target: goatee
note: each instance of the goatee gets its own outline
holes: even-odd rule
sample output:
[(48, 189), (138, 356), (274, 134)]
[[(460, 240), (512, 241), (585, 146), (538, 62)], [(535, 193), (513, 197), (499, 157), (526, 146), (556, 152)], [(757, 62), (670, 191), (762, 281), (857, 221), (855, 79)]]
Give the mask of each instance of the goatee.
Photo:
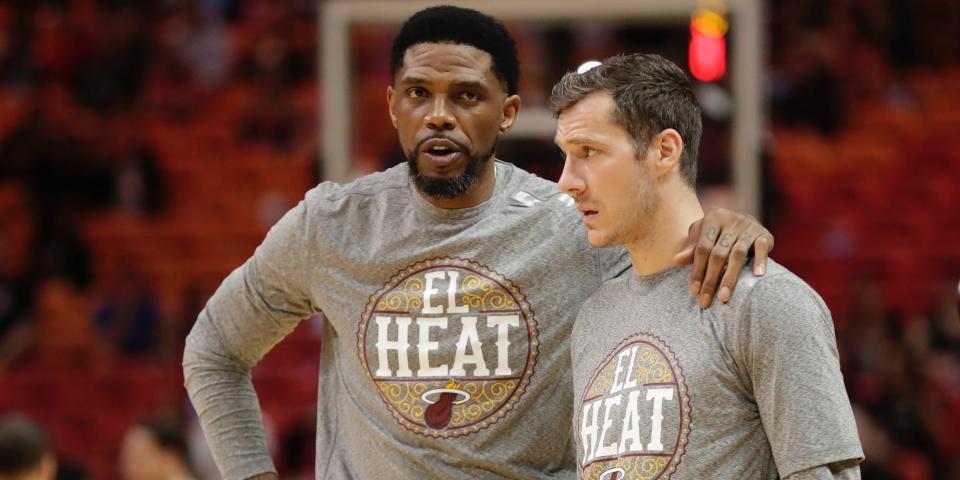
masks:
[[(429, 137), (422, 140), (407, 156), (408, 171), (411, 179), (418, 190), (429, 197), (441, 199), (447, 199), (456, 198), (465, 194), (478, 183), (482, 174), (482, 166), (493, 158), (496, 144), (486, 154), (477, 154), (471, 151), (461, 144), (445, 137)], [(426, 176), (420, 172), (417, 163), (417, 157), (423, 143), (434, 138), (445, 138), (457, 145), (462, 155), (468, 155), (468, 160), (463, 172), (451, 178), (438, 178)]]

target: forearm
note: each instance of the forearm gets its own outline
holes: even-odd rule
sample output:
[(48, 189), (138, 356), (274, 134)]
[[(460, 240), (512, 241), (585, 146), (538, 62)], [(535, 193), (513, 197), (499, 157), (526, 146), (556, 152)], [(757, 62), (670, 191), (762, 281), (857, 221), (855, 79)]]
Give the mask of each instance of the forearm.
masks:
[(301, 318), (309, 313), (306, 309), (294, 308), (285, 293), (265, 281), (266, 276), (259, 272), (257, 262), (252, 260), (243, 267), (230, 274), (202, 311), (188, 337), (184, 354), (184, 378), (186, 387), (217, 465), (225, 479), (244, 479), (259, 474), (276, 471), (268, 454), (261, 410), (251, 382), (250, 371), (270, 349), (293, 329)]
[(861, 476), (859, 466), (855, 465), (850, 466), (834, 465), (822, 465), (797, 472), (786, 477), (785, 480), (860, 480)]
[(185, 385), (200, 422), (211, 451), (221, 473), (225, 479), (242, 479), (266, 472), (274, 472), (275, 468), (268, 454), (261, 410), (250, 379), (249, 368), (216, 351), (217, 342), (212, 334), (213, 328), (206, 314), (202, 314), (187, 340), (184, 356), (184, 371)]

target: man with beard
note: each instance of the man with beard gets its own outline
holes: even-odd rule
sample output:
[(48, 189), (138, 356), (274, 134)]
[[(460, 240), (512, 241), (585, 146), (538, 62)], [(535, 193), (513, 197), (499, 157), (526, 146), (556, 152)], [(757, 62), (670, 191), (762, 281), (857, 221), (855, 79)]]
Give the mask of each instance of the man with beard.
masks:
[[(325, 315), (319, 385), (316, 478), (573, 478), (575, 471), (569, 423), (572, 402), (568, 340), (576, 309), (589, 294), (630, 266), (624, 249), (594, 249), (583, 240), (585, 233), (570, 199), (549, 182), (494, 158), (497, 140), (510, 129), (520, 109), (516, 45), (501, 23), (479, 12), (453, 7), (432, 7), (410, 17), (394, 41), (392, 60), (393, 83), (387, 90), (388, 107), (408, 162), (347, 184), (321, 183), (275, 225), (250, 260), (230, 274), (208, 303), (188, 338), (184, 358), (185, 382), (221, 472), (229, 479), (276, 475), (265, 445), (261, 415), (248, 371), (302, 319), (322, 311)], [(734, 259), (726, 270), (738, 272), (751, 245), (764, 261), (773, 238), (751, 218), (727, 212), (711, 212), (696, 228), (702, 233), (695, 288), (708, 306), (727, 255)]]
[(860, 478), (857, 463), (864, 458), (841, 373), (833, 325), (824, 302), (808, 285), (774, 261), (760, 280), (741, 273), (742, 285), (727, 304), (706, 311), (681, 291), (689, 277), (689, 267), (673, 265), (673, 251), (684, 239), (688, 223), (704, 215), (694, 190), (701, 125), (700, 109), (684, 71), (659, 55), (615, 56), (583, 74), (569, 73), (554, 87), (550, 105), (558, 116), (556, 140), (566, 157), (558, 187), (574, 197), (592, 246), (625, 245), (634, 269), (603, 286), (585, 302), (575, 322), (570, 344), (574, 377), (574, 428), (580, 479), (657, 478), (678, 480), (721, 479), (820, 480)]

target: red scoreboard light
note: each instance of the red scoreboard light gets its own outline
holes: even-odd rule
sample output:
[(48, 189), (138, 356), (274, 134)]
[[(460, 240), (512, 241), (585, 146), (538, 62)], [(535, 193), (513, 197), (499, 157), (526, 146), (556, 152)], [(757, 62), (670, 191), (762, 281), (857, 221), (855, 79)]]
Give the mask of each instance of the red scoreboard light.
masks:
[(725, 36), (728, 29), (728, 23), (722, 12), (712, 9), (702, 8), (695, 11), (691, 19), (691, 37), (689, 49), (689, 65), (692, 75), (700, 81), (711, 82), (722, 78), (726, 70), (726, 40)]

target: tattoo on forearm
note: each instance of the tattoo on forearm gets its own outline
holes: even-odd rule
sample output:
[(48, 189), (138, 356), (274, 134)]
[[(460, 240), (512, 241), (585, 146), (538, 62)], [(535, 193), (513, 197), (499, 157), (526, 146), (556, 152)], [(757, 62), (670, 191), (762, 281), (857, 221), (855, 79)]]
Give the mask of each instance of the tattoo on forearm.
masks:
[(724, 234), (721, 238), (719, 243), (722, 247), (726, 248), (730, 247), (731, 234)]
[(715, 242), (717, 238), (718, 232), (719, 234), (717, 227), (713, 226), (712, 226), (708, 229), (707, 236), (708, 240), (712, 242)]

